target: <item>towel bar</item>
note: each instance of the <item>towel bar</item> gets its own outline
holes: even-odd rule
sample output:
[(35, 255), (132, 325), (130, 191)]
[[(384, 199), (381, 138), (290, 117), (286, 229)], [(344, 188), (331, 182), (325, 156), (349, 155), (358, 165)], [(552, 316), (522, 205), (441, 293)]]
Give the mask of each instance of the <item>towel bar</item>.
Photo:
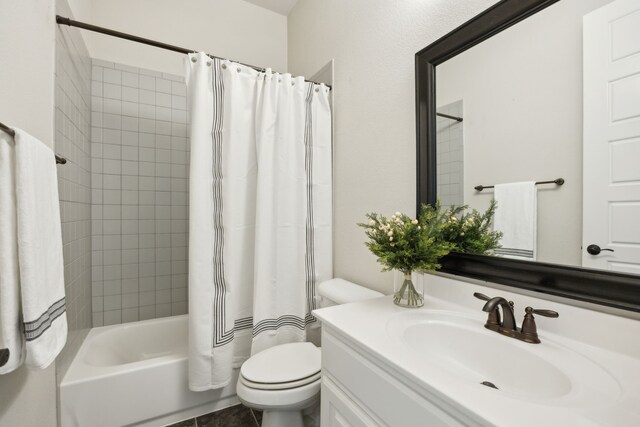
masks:
[[(535, 185), (544, 184), (555, 184), (559, 186), (563, 185), (566, 181), (562, 178), (558, 178), (554, 180), (542, 181), (535, 182)], [(479, 185), (473, 188), (479, 192), (484, 190), (485, 189), (494, 188), (495, 186), (494, 185), (488, 186)]]
[[(12, 129), (0, 122), (0, 130), (1, 130), (7, 133), (13, 137), (15, 137), (15, 133)], [(55, 154), (56, 164), (66, 164), (67, 160), (63, 157), (56, 155)]]

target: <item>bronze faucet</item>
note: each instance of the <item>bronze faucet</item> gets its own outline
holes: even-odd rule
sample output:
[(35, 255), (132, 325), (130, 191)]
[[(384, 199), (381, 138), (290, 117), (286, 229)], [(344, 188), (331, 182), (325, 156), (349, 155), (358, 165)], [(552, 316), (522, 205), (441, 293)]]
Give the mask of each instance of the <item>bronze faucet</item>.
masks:
[[(482, 310), (488, 313), (488, 317), (484, 327), (504, 335), (529, 343), (540, 343), (533, 314), (554, 318), (560, 317), (558, 313), (552, 310), (534, 309), (531, 307), (526, 307), (522, 328), (518, 329), (515, 320), (513, 307), (514, 303), (502, 297), (498, 297), (490, 298), (483, 294), (479, 293), (474, 293), (474, 297), (487, 301)], [(502, 307), (502, 312), (504, 321), (500, 323), (500, 315), (498, 307)]]

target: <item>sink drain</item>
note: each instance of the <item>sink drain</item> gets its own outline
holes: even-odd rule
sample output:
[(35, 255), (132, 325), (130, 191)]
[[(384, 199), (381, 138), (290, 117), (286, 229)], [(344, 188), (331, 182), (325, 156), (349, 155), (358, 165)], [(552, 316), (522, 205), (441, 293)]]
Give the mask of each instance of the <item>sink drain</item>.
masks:
[(498, 387), (494, 384), (492, 382), (486, 381), (484, 381), (479, 384), (481, 384), (491, 388), (493, 388), (498, 390)]

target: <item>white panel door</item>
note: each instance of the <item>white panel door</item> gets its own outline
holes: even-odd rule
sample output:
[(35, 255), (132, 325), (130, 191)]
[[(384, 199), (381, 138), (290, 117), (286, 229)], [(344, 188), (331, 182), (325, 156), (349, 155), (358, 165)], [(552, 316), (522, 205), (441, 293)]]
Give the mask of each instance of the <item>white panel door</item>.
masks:
[[(588, 267), (640, 274), (640, 0), (617, 0), (584, 16), (584, 119), (583, 260), (583, 266)], [(596, 245), (605, 250), (595, 256), (587, 251), (588, 245)]]

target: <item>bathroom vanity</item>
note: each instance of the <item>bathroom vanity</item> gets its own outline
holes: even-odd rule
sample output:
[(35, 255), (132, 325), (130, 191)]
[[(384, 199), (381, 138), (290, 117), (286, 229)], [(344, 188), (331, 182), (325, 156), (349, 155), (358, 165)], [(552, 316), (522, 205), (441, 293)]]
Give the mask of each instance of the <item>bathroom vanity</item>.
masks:
[[(396, 307), (388, 297), (322, 309), (315, 312), (323, 324), (322, 351), (322, 426), (370, 426), (374, 425), (411, 426), (515, 425), (524, 426), (556, 425), (569, 426), (637, 426), (640, 418), (640, 346), (634, 338), (640, 335), (640, 322), (634, 319), (553, 301), (541, 300), (535, 296), (482, 286), (446, 277), (428, 275), (418, 280), (425, 280), (426, 298), (424, 308), (412, 310)], [(527, 343), (495, 332), (484, 327), (488, 315), (481, 310), (484, 304), (472, 295), (477, 292), (514, 301), (517, 326), (521, 326), (526, 306), (556, 310), (560, 318), (552, 319), (536, 316), (540, 344)]]

